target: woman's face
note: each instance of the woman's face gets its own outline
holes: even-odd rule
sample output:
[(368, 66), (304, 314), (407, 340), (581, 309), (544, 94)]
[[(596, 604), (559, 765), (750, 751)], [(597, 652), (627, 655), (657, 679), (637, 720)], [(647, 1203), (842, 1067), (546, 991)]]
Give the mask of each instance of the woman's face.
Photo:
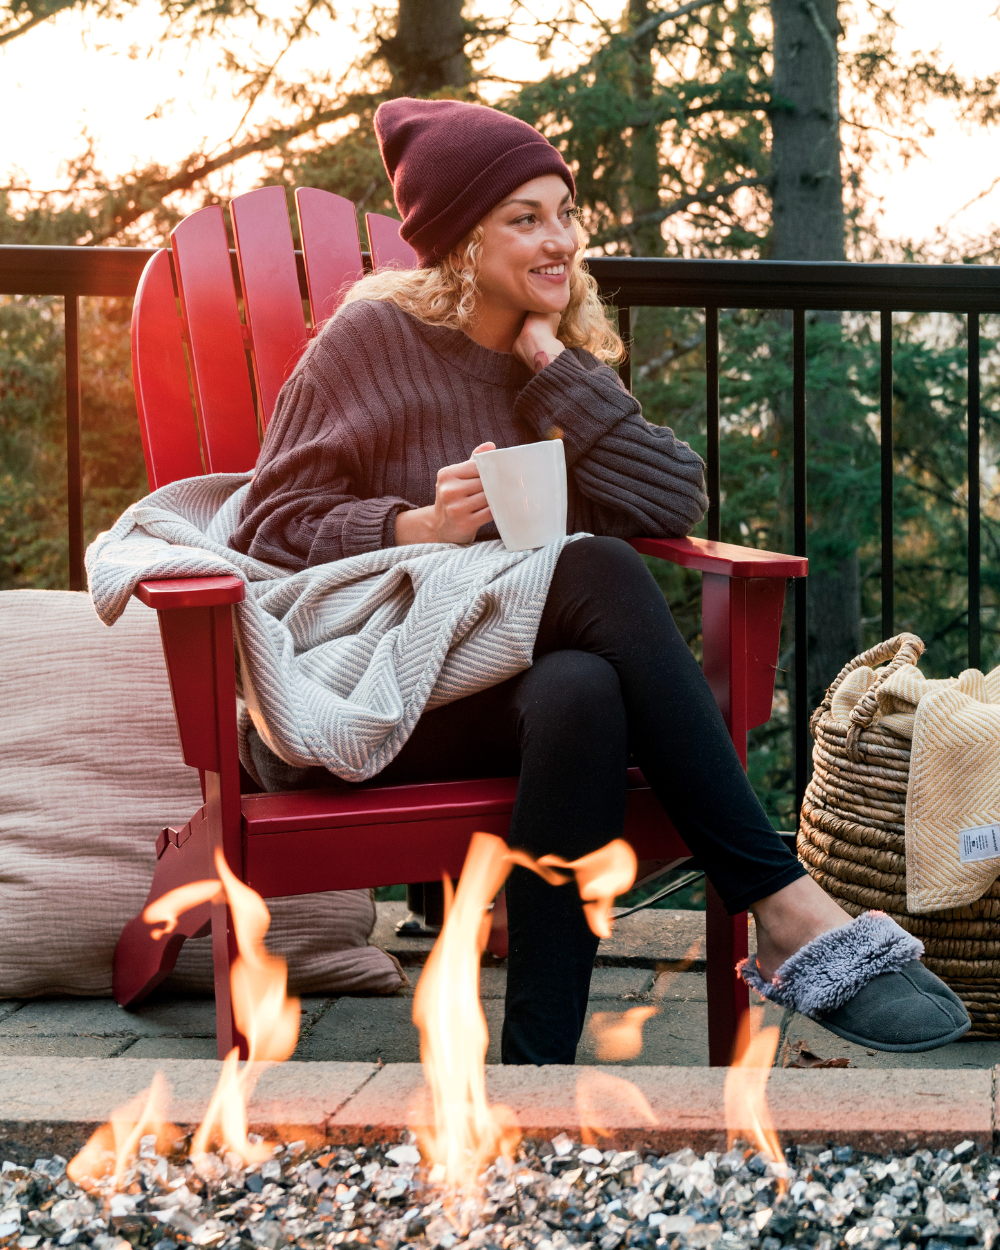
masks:
[(569, 300), (569, 275), (579, 243), (574, 217), (572, 198), (563, 180), (557, 175), (544, 175), (531, 180), (517, 188), (482, 220), (485, 231), (478, 273), (478, 283), (483, 303), (496, 311), (549, 314), (563, 312)]

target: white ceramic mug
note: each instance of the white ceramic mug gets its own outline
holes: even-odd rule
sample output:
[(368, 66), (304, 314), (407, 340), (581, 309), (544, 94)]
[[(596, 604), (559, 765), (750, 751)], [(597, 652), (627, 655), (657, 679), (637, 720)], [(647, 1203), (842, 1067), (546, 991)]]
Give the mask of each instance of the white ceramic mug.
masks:
[(564, 448), (560, 438), (475, 454), (474, 458), (493, 517), (507, 551), (517, 551), (538, 548), (566, 535), (567, 515), (567, 483)]

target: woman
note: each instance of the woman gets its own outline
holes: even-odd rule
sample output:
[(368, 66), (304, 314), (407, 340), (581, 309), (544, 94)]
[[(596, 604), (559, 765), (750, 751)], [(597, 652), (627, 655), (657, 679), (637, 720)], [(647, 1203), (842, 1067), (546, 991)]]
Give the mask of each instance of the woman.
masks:
[[(534, 854), (555, 853), (572, 860), (620, 835), (624, 821), (626, 764), (632, 755), (731, 913), (752, 909), (759, 948), (743, 974), (762, 994), (820, 1015), (834, 1032), (884, 1049), (925, 1049), (954, 1039), (970, 1026), (961, 1002), (917, 961), (923, 947), (883, 916), (850, 917), (811, 880), (775, 833), (746, 779), (712, 695), (651, 576), (625, 537), (685, 535), (706, 511), (702, 460), (667, 429), (650, 425), (607, 364), (622, 352), (581, 260), (572, 175), (556, 149), (528, 125), (484, 107), (449, 101), (396, 99), (379, 108), (375, 126), (403, 222), (401, 233), (418, 252), (421, 269), (372, 275), (355, 284), (282, 390), (232, 545), (263, 560), (301, 568), (397, 544), (483, 542), (497, 537), (471, 452), (558, 436), (564, 440), (569, 479), (569, 532), (593, 534), (565, 546), (548, 590), (530, 668), (515, 677), (427, 713), (379, 780), (388, 783), (520, 773), (510, 841)], [(505, 1063), (572, 1063), (582, 1028), (596, 947), (575, 892), (515, 867), (506, 887), (510, 948), (502, 1056)], [(270, 789), (318, 782), (284, 765), (257, 740), (254, 760)]]

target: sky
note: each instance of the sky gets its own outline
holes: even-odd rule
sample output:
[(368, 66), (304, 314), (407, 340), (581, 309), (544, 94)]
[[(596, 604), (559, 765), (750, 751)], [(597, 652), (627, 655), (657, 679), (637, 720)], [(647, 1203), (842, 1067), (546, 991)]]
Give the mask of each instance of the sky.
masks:
[[(84, 131), (95, 141), (99, 167), (110, 173), (155, 160), (167, 165), (201, 146), (206, 136), (221, 146), (237, 128), (245, 106), (232, 98), (227, 77), (216, 67), (217, 49), (207, 42), (190, 48), (179, 41), (163, 39), (158, 0), (144, 0), (122, 20), (95, 18), (69, 11), (0, 49), (0, 114), (5, 120), (0, 148), (0, 177), (15, 169), (37, 188), (62, 186), (64, 160), (82, 150)], [(926, 239), (943, 222), (954, 236), (984, 232), (1000, 222), (1000, 187), (965, 209), (999, 174), (1000, 133), (965, 133), (945, 105), (937, 105), (928, 114), (937, 134), (923, 145), (927, 158), (869, 173), (869, 188), (881, 202), (880, 234), (888, 238)], [(996, 73), (1000, 66), (1000, 18), (995, 0), (897, 0), (896, 17), (902, 27), (899, 50), (941, 48), (946, 60), (964, 75)], [(347, 68), (358, 41), (351, 28), (352, 10), (343, 8), (321, 36), (322, 54), (334, 72)], [(497, 70), (526, 79), (540, 72), (533, 52), (510, 42), (497, 59)], [(250, 188), (259, 174), (258, 165), (247, 165), (234, 175), (232, 194)], [(318, 46), (313, 41), (285, 61), (286, 72), (294, 70), (294, 56), (315, 66)], [(621, 12), (622, 0), (592, 0), (592, 8), (610, 18)], [(536, 0), (531, 11), (543, 16), (560, 8), (560, 0)], [(252, 48), (265, 57), (270, 50), (267, 35), (254, 34)], [(861, 24), (848, 28), (848, 42), (858, 39)]]

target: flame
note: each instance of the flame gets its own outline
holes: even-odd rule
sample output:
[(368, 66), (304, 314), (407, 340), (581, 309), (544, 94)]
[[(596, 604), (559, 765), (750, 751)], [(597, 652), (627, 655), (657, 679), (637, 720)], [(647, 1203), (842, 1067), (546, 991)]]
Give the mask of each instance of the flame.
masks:
[(499, 1153), (511, 1158), (521, 1135), (512, 1113), (505, 1107), (488, 1105), (485, 1088), (485, 1058), (489, 1037), (479, 998), (480, 956), (489, 939), (491, 919), (487, 910), (514, 863), (539, 873), (550, 885), (562, 886), (575, 877), (590, 929), (603, 938), (611, 935), (610, 911), (615, 897), (630, 888), (638, 863), (630, 845), (619, 838), (597, 851), (571, 862), (552, 855), (536, 860), (524, 851), (510, 850), (500, 837), (478, 832), (472, 838), (456, 891), (445, 876), (445, 923), (419, 981), (414, 997), (413, 1018), (421, 1032), (421, 1057), (432, 1102), (433, 1127), (418, 1131), (424, 1151), (432, 1162), (431, 1176), (452, 1194), (470, 1197), (482, 1168)]
[(256, 1063), (287, 1060), (296, 1047), (300, 1016), (299, 999), (287, 997), (287, 961), (269, 954), (263, 941), (271, 920), (263, 899), (231, 872), (220, 848), (215, 851), (215, 865), (231, 914), (239, 954), (231, 969), (232, 1010), (236, 1026), (248, 1042), (248, 1063), (240, 1070), (238, 1049), (234, 1048), (224, 1059), (223, 1069), (204, 1118), (192, 1141), (191, 1152), (194, 1157), (218, 1145), (241, 1156), (245, 1162), (259, 1162), (269, 1157), (274, 1146), (262, 1142), (257, 1144), (248, 1141), (247, 1104), (259, 1074)]
[(570, 879), (562, 873), (575, 875), (589, 926), (596, 935), (605, 939), (611, 936), (611, 910), (615, 897), (630, 890), (636, 874), (638, 863), (634, 850), (624, 839), (616, 839), (596, 851), (574, 861), (567, 861), (556, 855), (546, 855), (536, 861), (522, 851), (509, 851), (510, 860), (536, 872), (552, 885), (560, 885)]
[(771, 1118), (766, 1097), (766, 1085), (773, 1063), (779, 1038), (779, 1029), (773, 1026), (762, 1029), (753, 1037), (748, 1036), (748, 1026), (744, 1024), (736, 1046), (737, 1055), (727, 1073), (724, 1096), (726, 1123), (730, 1148), (737, 1136), (747, 1135), (776, 1167), (779, 1195), (787, 1190), (784, 1155)]
[(421, 1057), (432, 1098), (434, 1129), (421, 1133), (423, 1153), (431, 1159), (435, 1173), (451, 1191), (469, 1191), (485, 1165), (501, 1152), (511, 1158), (520, 1136), (509, 1111), (488, 1105), (485, 1087), (485, 1057), (489, 1036), (479, 997), (480, 956), (489, 933), (488, 907), (508, 872), (507, 846), (501, 838), (477, 832), (472, 839), (456, 891), (445, 877), (445, 923), (421, 975), (414, 995), (413, 1018), (421, 1032)]
[[(173, 932), (183, 911), (208, 902), (228, 904), (239, 954), (231, 969), (232, 1010), (237, 1029), (247, 1039), (249, 1058), (241, 1070), (238, 1047), (228, 1053), (204, 1118), (191, 1143), (191, 1157), (202, 1155), (215, 1145), (239, 1155), (245, 1163), (260, 1162), (271, 1156), (273, 1144), (249, 1142), (247, 1105), (263, 1062), (286, 1060), (294, 1050), (298, 1036), (300, 1012), (298, 999), (287, 997), (287, 961), (269, 954), (263, 942), (271, 920), (263, 899), (231, 872), (220, 848), (215, 851), (215, 866), (219, 879), (191, 882), (168, 892), (145, 909), (143, 915), (155, 940)], [(165, 1119), (166, 1087), (162, 1074), (157, 1073), (140, 1110), (141, 1095), (113, 1114), (109, 1123), (99, 1128), (67, 1168), (67, 1174), (78, 1183), (112, 1177), (112, 1187), (118, 1189), (143, 1136), (156, 1135), (156, 1152), (172, 1150), (183, 1134)]]
[(600, 1145), (602, 1138), (606, 1146), (615, 1136), (615, 1123), (636, 1123), (643, 1119), (651, 1128), (658, 1125), (657, 1118), (645, 1097), (635, 1085), (627, 1080), (593, 1068), (584, 1068), (578, 1076), (576, 1090), (577, 1111), (581, 1134), (581, 1141), (588, 1146)]
[(161, 924), (161, 928), (152, 928), (150, 935), (153, 939), (158, 940), (176, 929), (180, 915), (190, 909), (215, 899), (220, 893), (220, 881), (207, 879), (186, 884), (170, 891), (146, 907), (143, 912), (143, 918), (149, 926)]
[(157, 1153), (165, 1153), (173, 1149), (183, 1135), (178, 1128), (166, 1119), (166, 1110), (169, 1100), (169, 1091), (162, 1073), (156, 1073), (150, 1087), (113, 1112), (109, 1122), (95, 1131), (81, 1151), (71, 1160), (66, 1170), (69, 1178), (85, 1189), (95, 1189), (97, 1183), (110, 1175), (112, 1187), (118, 1189), (139, 1148), (140, 1140), (146, 1136), (155, 1136)]
[(595, 1054), (599, 1061), (631, 1060), (638, 1057), (642, 1049), (642, 1032), (645, 1022), (658, 1013), (658, 1008), (651, 1006), (637, 1006), (622, 1013), (598, 1012), (593, 1014), (590, 1021), (590, 1028), (595, 1038)]

